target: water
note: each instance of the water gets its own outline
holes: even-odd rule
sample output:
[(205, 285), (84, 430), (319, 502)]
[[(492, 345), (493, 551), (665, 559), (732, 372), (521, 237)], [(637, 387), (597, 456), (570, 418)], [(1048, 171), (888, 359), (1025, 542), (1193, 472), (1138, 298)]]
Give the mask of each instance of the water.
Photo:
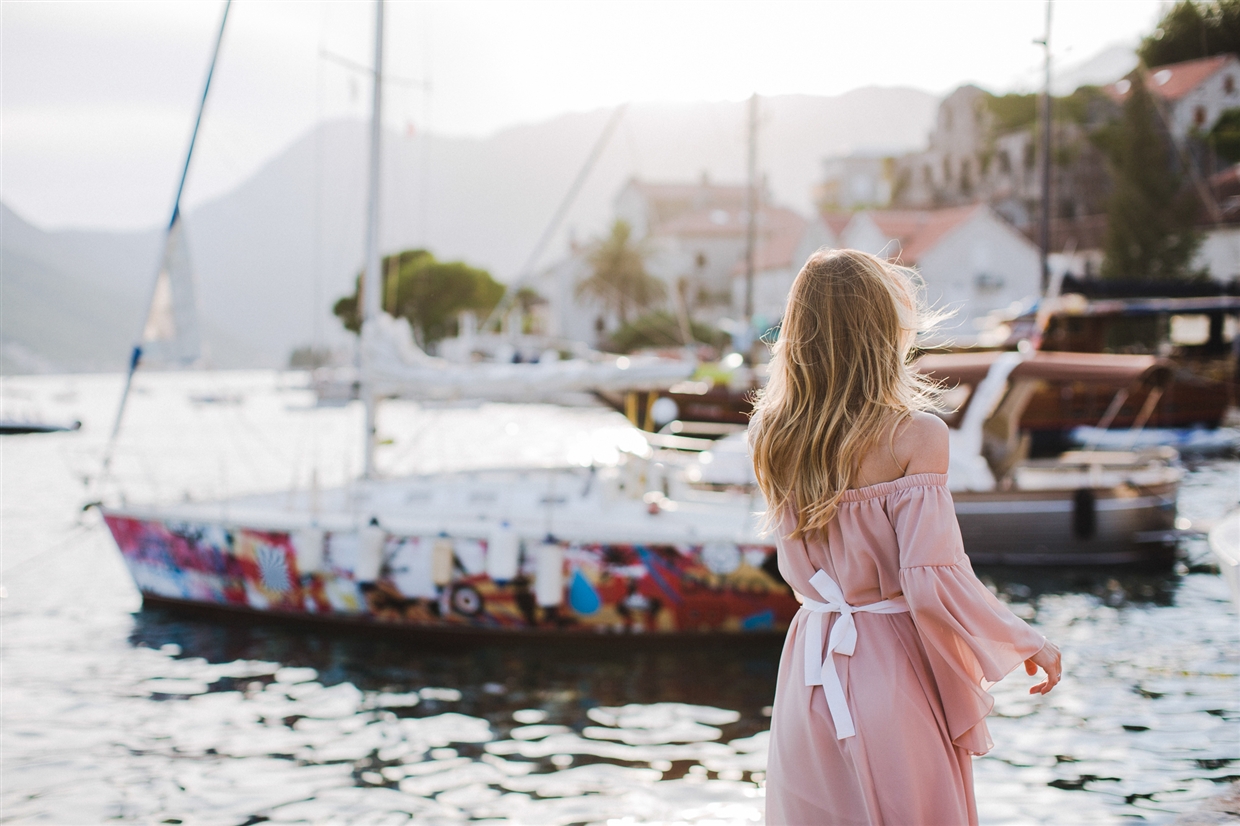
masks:
[[(761, 823), (767, 718), (779, 655), (777, 642), (643, 649), (602, 640), (570, 648), (509, 643), (462, 650), (425, 648), (408, 641), (196, 621), (157, 611), (145, 611), (97, 514), (78, 510), (88, 496), (80, 477), (94, 470), (120, 389), (117, 377), (5, 378), (4, 407), (85, 422), (82, 433), (0, 439), (3, 644), (0, 819), (6, 822), (248, 824), (263, 822), (402, 823)], [(1017, 673), (995, 687), (994, 751), (975, 762), (981, 821), (986, 824), (1165, 824), (1240, 774), (1240, 629), (1219, 576), (1194, 565), (1165, 574), (982, 572), (1015, 608), (1064, 649), (1065, 681), (1046, 699), (1026, 694), (1032, 679)], [(115, 465), (133, 501), (212, 496), (342, 481), (361, 466), (358, 409), (315, 410), (293, 381), (262, 373), (142, 376)], [(400, 471), (605, 459), (629, 437), (622, 420), (604, 411), (505, 406), (428, 410), (393, 403), (382, 411), (380, 465)], [(1181, 515), (1199, 523), (1218, 518), (1240, 499), (1240, 462), (1216, 459), (1192, 469), (1181, 492)], [(206, 392), (243, 397), (237, 404), (194, 404), (189, 396)], [(1203, 542), (1185, 546), (1190, 562), (1207, 559)]]

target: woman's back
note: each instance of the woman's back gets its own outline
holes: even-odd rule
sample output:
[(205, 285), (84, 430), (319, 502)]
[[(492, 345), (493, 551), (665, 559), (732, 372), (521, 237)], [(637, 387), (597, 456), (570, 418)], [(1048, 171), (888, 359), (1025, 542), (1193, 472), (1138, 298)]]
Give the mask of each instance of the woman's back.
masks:
[(770, 377), (757, 402), (749, 433), (755, 470), (775, 530), (781, 573), (803, 602), (787, 633), (773, 710), (767, 781), (768, 824), (976, 824), (970, 757), (991, 747), (984, 720), (993, 703), (984, 687), (1032, 657), (1049, 668), (1047, 682), (1030, 690), (1044, 693), (1058, 680), (1058, 654), (989, 592), (974, 574), (964, 550), (947, 486), (948, 434), (944, 423), (927, 413), (935, 390), (907, 367), (916, 334), (924, 326), (908, 271), (856, 250), (815, 252), (795, 279), (770, 366)]

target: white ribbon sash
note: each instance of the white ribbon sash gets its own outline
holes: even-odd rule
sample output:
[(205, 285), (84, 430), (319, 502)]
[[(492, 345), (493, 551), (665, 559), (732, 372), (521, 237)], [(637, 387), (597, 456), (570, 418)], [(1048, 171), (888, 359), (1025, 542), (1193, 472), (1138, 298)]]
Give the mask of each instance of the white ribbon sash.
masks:
[[(888, 614), (909, 612), (907, 600), (902, 596), (862, 606), (852, 606), (847, 603), (839, 586), (828, 574), (819, 569), (809, 581), (825, 602), (819, 602), (805, 598), (802, 608), (822, 617), (809, 617), (806, 622), (804, 660), (806, 686), (822, 685), (839, 740), (855, 735), (855, 731), (840, 678), (832, 656), (836, 653), (846, 656), (853, 656), (857, 639), (857, 631), (853, 614), (859, 612)], [(824, 655), (822, 642), (823, 628), (828, 613), (839, 613), (841, 617), (833, 624)]]

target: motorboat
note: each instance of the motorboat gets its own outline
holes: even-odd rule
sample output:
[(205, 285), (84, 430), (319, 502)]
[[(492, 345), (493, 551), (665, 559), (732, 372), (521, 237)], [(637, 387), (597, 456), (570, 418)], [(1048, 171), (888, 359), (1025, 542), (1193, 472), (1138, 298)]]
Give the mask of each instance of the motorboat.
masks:
[[(951, 451), (949, 482), (966, 551), (974, 563), (998, 565), (1167, 565), (1174, 561), (1179, 532), (1175, 528), (1176, 500), (1182, 472), (1174, 450), (1162, 446), (1127, 450), (1076, 450), (1051, 458), (1029, 459), (1030, 436), (1019, 429), (1023, 410), (1044, 382), (1103, 382), (1120, 388), (1123, 399), (1140, 388), (1157, 388), (1172, 368), (1164, 361), (1148, 356), (1005, 352), (932, 354), (919, 358), (916, 367), (944, 387), (942, 415), (950, 425)], [(743, 433), (728, 436), (696, 455), (664, 453), (663, 461), (677, 466), (686, 483), (701, 489), (746, 491), (755, 485)]]

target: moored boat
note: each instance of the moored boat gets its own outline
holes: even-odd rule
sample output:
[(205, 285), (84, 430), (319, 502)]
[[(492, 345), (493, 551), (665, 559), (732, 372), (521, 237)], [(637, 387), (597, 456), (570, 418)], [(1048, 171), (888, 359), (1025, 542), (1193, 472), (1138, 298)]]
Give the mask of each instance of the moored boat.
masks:
[(779, 574), (773, 545), (759, 536), (752, 498), (744, 493), (696, 493), (678, 501), (646, 490), (652, 466), (632, 455), (627, 463), (601, 468), (480, 471), (358, 483), (351, 488), (304, 495), (290, 503), (285, 493), (208, 503), (105, 509), (105, 518), (130, 572), (147, 602), (257, 613), (275, 618), (374, 624), (420, 632), (619, 633), (667, 635), (783, 632), (798, 606)]
[[(934, 354), (917, 361), (917, 368), (943, 384), (950, 407), (942, 412), (950, 427), (951, 459), (949, 482), (966, 551), (975, 563), (1009, 565), (1168, 565), (1174, 561), (1179, 534), (1175, 527), (1176, 501), (1181, 474), (1176, 451), (1162, 446), (1136, 450), (1079, 450), (1044, 459), (1029, 459), (1030, 437), (1021, 427), (1023, 412), (1043, 382), (1103, 382), (1116, 387), (1120, 403), (1136, 390), (1157, 389), (1170, 367), (1154, 357), (1094, 354), (990, 352)], [(744, 491), (755, 485), (745, 452), (744, 433), (727, 437), (692, 459), (665, 458), (680, 465), (686, 483), (704, 489)]]
[[(695, 493), (673, 501), (658, 465), (636, 455), (609, 467), (491, 471), (384, 480), (375, 467), (376, 406), (382, 398), (525, 400), (618, 386), (648, 390), (671, 386), (693, 373), (693, 361), (620, 357), (513, 363), (455, 364), (431, 357), (413, 345), (407, 326), (380, 311), (378, 230), (383, 22), (383, 0), (376, 5), (366, 264), (357, 393), (365, 405), (363, 477), (346, 487), (294, 496), (288, 492), (203, 503), (187, 502), (169, 506), (102, 506), (105, 520), (145, 601), (298, 620), (382, 626), (416, 632), (552, 633), (558, 635), (617, 631), (653, 635), (783, 632), (798, 606), (779, 576), (773, 547), (758, 536), (755, 503), (750, 495)], [(130, 379), (144, 351), (139, 345), (131, 362)], [(167, 242), (176, 241), (176, 207)]]

